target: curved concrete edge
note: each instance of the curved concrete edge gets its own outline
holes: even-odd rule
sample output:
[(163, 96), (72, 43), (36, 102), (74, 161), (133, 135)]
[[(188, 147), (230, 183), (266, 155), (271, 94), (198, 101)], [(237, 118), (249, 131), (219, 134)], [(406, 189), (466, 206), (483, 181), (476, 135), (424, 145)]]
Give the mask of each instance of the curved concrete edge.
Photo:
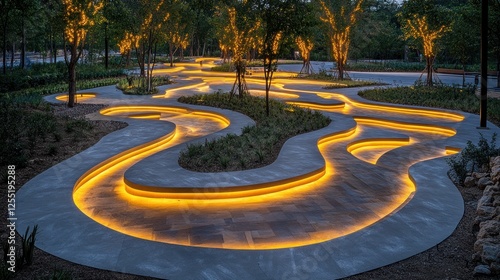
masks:
[[(367, 228), (346, 236), (319, 244), (295, 248), (264, 251), (243, 251), (186, 247), (143, 240), (121, 234), (96, 223), (78, 210), (72, 202), (72, 188), (76, 180), (75, 174), (86, 170), (107, 157), (107, 150), (98, 150), (100, 143), (90, 148), (94, 153), (83, 152), (51, 168), (28, 182), (18, 193), (18, 232), (24, 232), (28, 225), (40, 224), (40, 230), (37, 247), (59, 257), (81, 264), (121, 272), (172, 279), (328, 279), (344, 277), (377, 268), (404, 259), (434, 246), (449, 236), (454, 230), (463, 213), (463, 201), (457, 189), (445, 175), (448, 168), (443, 158), (418, 163), (410, 168), (410, 173), (417, 183), (417, 191), (412, 199), (400, 210)], [(464, 145), (468, 136), (473, 143), (478, 137), (478, 131), (470, 128), (479, 118), (471, 116), (455, 126), (460, 133), (450, 139), (450, 145)], [(497, 130), (484, 131), (486, 137)]]
[[(245, 190), (251, 187), (267, 188), (273, 185), (285, 183), (293, 179), (302, 179), (309, 174), (315, 175), (325, 167), (325, 161), (319, 150), (318, 145), (322, 138), (349, 130), (356, 126), (356, 122), (351, 118), (342, 117), (337, 119), (325, 128), (297, 136), (287, 140), (283, 146), (277, 159), (271, 164), (264, 167), (242, 171), (211, 173), (203, 173), (190, 171), (182, 168), (178, 165), (178, 156), (185, 144), (160, 152), (145, 159), (128, 169), (125, 173), (127, 184), (131, 189), (154, 192), (166, 192), (162, 190), (184, 189), (184, 193), (191, 193), (197, 189), (201, 192), (207, 188), (215, 188), (223, 193), (227, 189), (238, 191)], [(190, 141), (184, 144), (202, 143), (205, 139), (212, 140), (211, 136)]]
[[(37, 244), (39, 248), (59, 257), (81, 264), (98, 268), (134, 274), (172, 279), (273, 279), (303, 279), (307, 278), (328, 279), (344, 277), (377, 268), (409, 257), (434, 246), (451, 234), (461, 218), (463, 211), (463, 203), (460, 195), (454, 185), (443, 175), (448, 170), (443, 158), (420, 163), (412, 167), (410, 171), (418, 185), (418, 190), (413, 198), (399, 211), (364, 229), (349, 235), (319, 244), (288, 249), (257, 251), (231, 250), (188, 247), (154, 242), (135, 238), (119, 233), (94, 222), (79, 211), (72, 202), (73, 172), (63, 172), (56, 166), (38, 176), (19, 191), (19, 218), (18, 229), (21, 233), (30, 225), (38, 224), (41, 230)], [(70, 159), (63, 164), (66, 168), (79, 165), (90, 166), (84, 154)], [(429, 168), (435, 169), (434, 176), (429, 177)]]

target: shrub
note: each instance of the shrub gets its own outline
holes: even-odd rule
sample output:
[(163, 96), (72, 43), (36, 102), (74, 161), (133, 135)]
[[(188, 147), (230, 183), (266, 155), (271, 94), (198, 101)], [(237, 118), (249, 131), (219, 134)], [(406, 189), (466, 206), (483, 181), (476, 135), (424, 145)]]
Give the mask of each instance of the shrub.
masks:
[[(439, 85), (432, 87), (425, 86), (418, 84), (408, 87), (379, 88), (361, 91), (358, 94), (362, 97), (370, 100), (384, 102), (408, 105), (413, 105), (447, 109), (464, 111), (465, 112), (479, 114), (479, 100), (475, 94), (475, 89), (473, 85), (469, 85), (465, 87), (443, 85)], [(496, 124), (500, 124), (500, 99), (488, 98), (488, 119)]]
[(217, 107), (237, 111), (247, 115), (256, 121), (257, 125), (244, 127), (240, 136), (230, 134), (215, 140), (206, 140), (204, 144), (190, 144), (181, 153), (179, 160), (180, 165), (189, 169), (204, 172), (240, 170), (244, 168), (255, 168), (270, 163), (275, 160), (281, 147), (288, 138), (327, 126), (331, 120), (320, 113), (293, 106), (274, 100), (270, 100), (270, 117), (266, 113), (265, 99), (247, 95), (242, 98), (231, 97), (230, 95), (219, 91), (213, 94), (178, 98), (180, 102)]
[(23, 253), (23, 258), (26, 263), (29, 267), (33, 262), (33, 254), (35, 246), (37, 230), (38, 230), (38, 225), (35, 225), (30, 233), (30, 227), (27, 228), (24, 236), (23, 237), (22, 249)]
[(500, 155), (500, 148), (496, 148), (497, 134), (494, 133), (489, 143), (481, 133), (477, 146), (470, 141), (468, 141), (466, 147), (458, 154), (447, 159), (447, 162), (450, 167), (450, 176), (456, 184), (462, 184), (467, 176), (469, 174), (476, 171), (483, 172), (489, 172), (490, 170), (489, 162), (491, 157)]
[(232, 68), (230, 63), (226, 63), (218, 66), (215, 66), (211, 68), (211, 71), (224, 72), (230, 72), (234, 71), (234, 68)]
[(147, 82), (145, 77), (139, 76), (127, 76), (127, 79), (122, 79), (118, 82), (117, 87), (118, 89), (122, 90), (122, 92), (126, 94), (139, 95), (143, 95), (154, 94), (158, 93), (158, 89), (155, 87), (162, 85), (171, 84), (172, 82), (169, 76), (153, 76), (151, 81), (153, 87), (152, 91), (148, 92), (147, 89)]
[(51, 275), (42, 278), (40, 279), (47, 280), (69, 280), (73, 279), (72, 273), (68, 271), (57, 269), (55, 269), (52, 273)]

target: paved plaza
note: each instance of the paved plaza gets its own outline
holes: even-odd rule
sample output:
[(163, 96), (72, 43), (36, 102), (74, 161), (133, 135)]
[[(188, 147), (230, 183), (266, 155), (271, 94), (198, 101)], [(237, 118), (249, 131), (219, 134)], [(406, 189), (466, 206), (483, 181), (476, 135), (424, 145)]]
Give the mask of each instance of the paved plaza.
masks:
[[(405, 259), (435, 246), (451, 234), (462, 217), (464, 209), (462, 197), (447, 175), (446, 157), (464, 147), (469, 140), (476, 144), (481, 134), (487, 139), (500, 130), (490, 122), (488, 130), (478, 129), (479, 116), (453, 111), (401, 106), (367, 101), (356, 95), (360, 88), (324, 89), (325, 82), (290, 79), (291, 72), (276, 72), (270, 96), (290, 103), (319, 110), (333, 120), (326, 128), (294, 137), (286, 142), (276, 161), (266, 167), (236, 172), (202, 173), (185, 170), (177, 164), (179, 152), (192, 143), (202, 143), (229, 133), (240, 134), (243, 127), (254, 124), (253, 120), (237, 112), (201, 106), (181, 104), (176, 100), (181, 96), (231, 90), (235, 74), (210, 72), (211, 63), (207, 60), (202, 66), (197, 63), (179, 63), (173, 68), (160, 68), (154, 73), (172, 75), (176, 83), (159, 88), (160, 94), (152, 96), (123, 95), (114, 85), (83, 91), (89, 94), (79, 102), (111, 105), (99, 113), (88, 115), (90, 119), (126, 121), (129, 126), (104, 137), (94, 146), (38, 175), (18, 191), (18, 232), (24, 232), (27, 227), (38, 223), (40, 230), (36, 245), (48, 253), (79, 264), (126, 273), (172, 279), (335, 279), (364, 272)], [(408, 84), (420, 75), (413, 73), (362, 77), (396, 84)], [(264, 83), (260, 73), (255, 73), (246, 80), (253, 95), (264, 95)], [(53, 95), (46, 98), (50, 102), (63, 102)], [(284, 66), (282, 70), (299, 71), (296, 66)], [(440, 78), (446, 82), (455, 80), (451, 74)]]

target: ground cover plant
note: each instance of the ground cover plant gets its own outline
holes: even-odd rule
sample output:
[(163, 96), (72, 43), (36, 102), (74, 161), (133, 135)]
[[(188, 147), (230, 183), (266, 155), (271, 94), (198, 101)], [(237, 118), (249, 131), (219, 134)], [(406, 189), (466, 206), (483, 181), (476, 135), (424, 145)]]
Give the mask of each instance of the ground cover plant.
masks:
[[(433, 87), (429, 87), (421, 85), (414, 85), (416, 86), (404, 87), (380, 88), (361, 91), (359, 95), (364, 98), (375, 101), (385, 102), (399, 104), (412, 105), (458, 110), (470, 113), (479, 114), (479, 99), (475, 94), (475, 88), (471, 86), (465, 88), (456, 86), (438, 85)], [(492, 98), (488, 98), (488, 119), (495, 124), (500, 124), (500, 100)]]
[(339, 80), (329, 73), (324, 69), (320, 69), (319, 73), (315, 73), (307, 75), (297, 75), (296, 78), (303, 79), (321, 81), (325, 81), (325, 85), (322, 89), (329, 89), (342, 88), (357, 87), (377, 85), (385, 85), (384, 83), (373, 81), (356, 80), (348, 79)]
[[(41, 89), (41, 94), (55, 93), (67, 90), (67, 67), (65, 63), (60, 62), (55, 64), (33, 64), (30, 68), (24, 69), (14, 69), (8, 72), (4, 75), (0, 75), (0, 93), (10, 93), (14, 92), (31, 93)], [(125, 74), (125, 70), (121, 68), (115, 68), (105, 69), (102, 65), (86, 64), (78, 65), (77, 73), (78, 89), (82, 89), (105, 85), (118, 82), (109, 78), (123, 77)], [(88, 86), (87, 83), (94, 83)]]
[(172, 82), (169, 76), (153, 76), (151, 80), (152, 86), (152, 90), (148, 92), (147, 87), (146, 81), (145, 77), (135, 76), (129, 76), (125, 79), (120, 79), (117, 84), (117, 88), (121, 90), (124, 94), (141, 95), (154, 94), (158, 93), (157, 86), (171, 84)]
[[(60, 149), (63, 142), (73, 142), (73, 149), (77, 149), (81, 140), (94, 136), (94, 126), (96, 122), (89, 121), (84, 118), (74, 118), (66, 116), (59, 116), (54, 114), (54, 107), (44, 101), (41, 95), (37, 94), (0, 94), (0, 138), (3, 142), (0, 146), (0, 164), (1, 170), (7, 170), (6, 165), (16, 165), (16, 168), (23, 168), (29, 165), (29, 163), (41, 156), (57, 157), (67, 152)], [(0, 174), (0, 181), (4, 181), (5, 173)]]
[(266, 113), (265, 99), (248, 95), (241, 98), (231, 97), (226, 93), (219, 92), (212, 94), (178, 98), (180, 102), (191, 104), (202, 105), (228, 109), (240, 112), (255, 120), (256, 125), (243, 128), (240, 136), (230, 134), (224, 137), (201, 144), (188, 145), (181, 153), (178, 163), (183, 167), (191, 170), (203, 172), (232, 171), (255, 168), (272, 163), (277, 157), (282, 146), (286, 140), (296, 135), (323, 128), (331, 122), (329, 118), (317, 112), (289, 105), (276, 100), (271, 100), (269, 117)]
[[(235, 70), (234, 66), (229, 63), (223, 63), (223, 64), (215, 66), (211, 68), (211, 71), (222, 72), (231, 72), (235, 71)], [(264, 67), (263, 62), (261, 59), (257, 59), (251, 61), (246, 64), (246, 67)], [(279, 60), (278, 64), (301, 64), (302, 62), (303, 61), (295, 60)]]
[(470, 141), (468, 141), (466, 147), (458, 154), (447, 159), (447, 162), (450, 167), (450, 171), (449, 174), (453, 181), (458, 185), (462, 185), (464, 182), (467, 176), (473, 172), (491, 172), (490, 162), (490, 158), (495, 157), (500, 155), (500, 148), (497, 148), (496, 144), (497, 140), (497, 134), (495, 133), (489, 141), (481, 134), (477, 145), (475, 145)]
[[(390, 60), (386, 61), (350, 61), (345, 68), (349, 71), (379, 72), (422, 72), (425, 68), (425, 62), (407, 62), (399, 61)], [(456, 64), (436, 63), (433, 68), (443, 68), (450, 69), (463, 70), (463, 66), (460, 64)], [(465, 72), (480, 72), (480, 65), (476, 64), (477, 65), (466, 65)]]

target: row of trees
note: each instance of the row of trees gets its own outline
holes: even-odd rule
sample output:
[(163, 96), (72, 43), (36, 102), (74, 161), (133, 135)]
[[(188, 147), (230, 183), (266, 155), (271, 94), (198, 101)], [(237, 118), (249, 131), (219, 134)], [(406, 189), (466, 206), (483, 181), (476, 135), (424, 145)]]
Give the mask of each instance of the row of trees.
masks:
[[(0, 20), (3, 73), (7, 71), (7, 52), (21, 51), (19, 67), (24, 68), (27, 49), (49, 54), (50, 61), (55, 61), (56, 49), (64, 49), (69, 71), (70, 96), (74, 89), (74, 71), (84, 49), (90, 53), (104, 53), (103, 60), (107, 68), (109, 49), (119, 49), (127, 65), (134, 53), (146, 87), (150, 88), (156, 53), (169, 53), (171, 66), (176, 52), (198, 55), (212, 54), (219, 50), (224, 58), (231, 56), (237, 75), (233, 89), (241, 95), (245, 91), (244, 76), (246, 61), (253, 59), (258, 54), (264, 62), (267, 91), (270, 85), (278, 56), (290, 54), (290, 50), (299, 49), (304, 60), (303, 73), (310, 73), (309, 59), (331, 56), (336, 63), (338, 78), (344, 79), (345, 65), (348, 58), (400, 59), (409, 57), (412, 49), (423, 53), (427, 64), (428, 84), (432, 85), (432, 65), (438, 53), (447, 61), (464, 65), (478, 61), (479, 53), (479, 38), (480, 0), (408, 0), (401, 3), (393, 0), (171, 0), (0, 0)], [(499, 37), (500, 0), (490, 0), (490, 48), (500, 69), (500, 43)], [(15, 60), (11, 54), (10, 65)]]

